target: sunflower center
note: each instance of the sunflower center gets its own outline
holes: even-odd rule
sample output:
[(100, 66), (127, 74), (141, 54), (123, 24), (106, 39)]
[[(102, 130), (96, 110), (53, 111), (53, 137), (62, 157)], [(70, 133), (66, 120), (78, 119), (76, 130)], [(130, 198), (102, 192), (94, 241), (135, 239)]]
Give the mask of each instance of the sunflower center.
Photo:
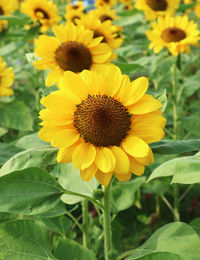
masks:
[(0, 15), (3, 15), (4, 13), (4, 12), (1, 6), (0, 7)]
[(113, 20), (111, 16), (107, 15), (101, 15), (99, 19), (102, 21), (100, 22), (108, 21), (106, 20), (111, 20), (112, 21)]
[(181, 29), (174, 27), (170, 27), (172, 28), (168, 28), (163, 31), (161, 36), (164, 41), (167, 42), (178, 42), (186, 38), (186, 33)]
[(92, 56), (88, 48), (81, 43), (73, 41), (69, 41), (69, 42), (62, 43), (57, 49), (55, 52), (55, 59), (58, 65), (65, 71), (70, 70), (68, 71), (76, 72), (74, 73), (80, 72), (85, 69), (89, 70), (92, 63)]
[(71, 22), (75, 25), (77, 25), (76, 20), (77, 19), (81, 20), (79, 19), (81, 18), (77, 15), (76, 15), (71, 18)]
[(105, 95), (100, 95), (90, 96), (90, 95), (78, 105), (76, 110), (74, 114), (74, 125), (82, 137), (84, 138), (85, 142), (88, 142), (96, 146), (119, 146), (122, 141), (127, 135), (128, 130), (130, 130), (131, 120), (131, 116), (126, 108), (120, 102), (113, 98)]
[(164, 11), (166, 10), (168, 5), (166, 0), (146, 0), (146, 4), (152, 9), (155, 11)]
[(49, 19), (49, 17), (48, 13), (44, 11), (44, 10), (40, 8), (36, 8), (35, 10), (35, 14), (38, 19)]
[(93, 38), (96, 38), (101, 36), (102, 37), (104, 38), (100, 41), (103, 43), (103, 42), (106, 43), (106, 40), (103, 34), (97, 30), (94, 30), (94, 33)]
[(79, 6), (77, 5), (72, 5), (72, 9), (76, 9), (75, 10), (79, 8)]

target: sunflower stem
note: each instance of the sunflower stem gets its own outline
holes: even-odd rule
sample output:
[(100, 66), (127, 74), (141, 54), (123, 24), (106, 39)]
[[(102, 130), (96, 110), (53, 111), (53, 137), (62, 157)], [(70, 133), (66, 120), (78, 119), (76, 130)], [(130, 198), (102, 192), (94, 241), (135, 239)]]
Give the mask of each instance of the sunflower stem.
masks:
[(111, 225), (110, 207), (110, 197), (111, 187), (110, 183), (107, 187), (104, 187), (104, 204), (103, 217), (104, 235), (104, 246), (105, 256), (105, 260), (109, 260), (109, 256), (108, 254), (109, 252), (112, 248), (112, 242)]
[(89, 221), (88, 216), (88, 202), (87, 200), (83, 200), (82, 203), (82, 211), (83, 219), (82, 223), (83, 227), (83, 246), (86, 248), (88, 248), (89, 241), (88, 232), (88, 223), (89, 223), (88, 219)]

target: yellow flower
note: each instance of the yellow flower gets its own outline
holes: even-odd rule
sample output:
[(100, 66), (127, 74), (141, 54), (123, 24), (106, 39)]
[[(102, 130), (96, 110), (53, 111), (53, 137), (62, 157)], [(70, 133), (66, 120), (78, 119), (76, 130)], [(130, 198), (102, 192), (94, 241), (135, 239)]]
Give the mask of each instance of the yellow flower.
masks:
[(175, 56), (176, 56), (180, 53), (184, 52), (186, 53), (190, 53), (190, 45), (197, 45), (199, 38), (199, 31), (197, 28), (197, 24), (193, 21), (189, 21), (187, 16), (180, 17), (182, 16), (178, 16), (176, 17), (158, 17), (158, 23), (152, 23), (153, 30), (146, 32), (148, 38), (151, 42), (149, 49), (154, 48), (154, 52), (157, 53), (161, 51), (164, 47), (168, 48), (169, 52)]
[(67, 4), (66, 7), (66, 12), (75, 11), (83, 12), (84, 8), (84, 6), (83, 2), (79, 1), (78, 1), (74, 4)]
[(108, 66), (111, 59), (112, 51), (106, 43), (100, 43), (103, 37), (93, 38), (93, 31), (84, 29), (84, 26), (76, 26), (70, 22), (65, 25), (62, 25), (53, 27), (53, 30), (56, 37), (44, 36), (40, 36), (36, 41), (36, 46), (35, 53), (42, 59), (35, 62), (34, 65), (37, 68), (43, 70), (50, 69), (51, 71), (48, 75), (46, 79), (46, 85), (50, 86), (56, 82), (58, 82), (59, 78), (63, 76), (65, 71), (69, 70), (73, 72), (78, 73), (85, 69), (98, 71), (103, 72)]
[(40, 29), (42, 32), (46, 32), (50, 27), (56, 25), (61, 18), (58, 14), (57, 6), (53, 2), (46, 0), (25, 0), (21, 5), (21, 12), (28, 15), (32, 20), (34, 23), (39, 22), (40, 26), (41, 26)]
[(178, 8), (180, 0), (137, 0), (135, 7), (140, 10), (143, 10), (145, 13), (146, 19), (149, 20), (153, 20), (159, 16), (173, 15), (176, 9)]
[(94, 13), (101, 21), (102, 22), (109, 20), (113, 21), (119, 19), (120, 17), (116, 15), (116, 13), (115, 9), (110, 9), (110, 7), (106, 6), (104, 7), (99, 7), (96, 9), (95, 10), (91, 10), (90, 13)]
[(84, 17), (85, 14), (81, 11), (72, 10), (65, 13), (65, 18), (67, 22), (71, 22), (76, 25), (77, 25), (77, 20), (79, 20), (83, 17)]
[(88, 13), (88, 14), (84, 16), (81, 20), (77, 21), (78, 26), (79, 25), (83, 25), (85, 29), (89, 29), (93, 31), (94, 33), (94, 38), (102, 36), (103, 38), (101, 42), (103, 42), (107, 43), (110, 48), (113, 49), (118, 49), (122, 43), (123, 42), (122, 38), (118, 38), (116, 32), (116, 26), (112, 25), (112, 22), (109, 20), (102, 22), (96, 17), (94, 13)]
[(59, 82), (60, 90), (53, 92), (49, 96), (42, 98), (41, 103), (47, 108), (40, 112), (40, 118), (44, 121), (40, 124), (43, 126), (39, 133), (40, 138), (46, 142), (50, 142), (52, 146), (59, 148), (57, 159), (59, 163), (64, 163), (73, 162), (76, 169), (80, 168), (80, 172), (81, 176), (84, 181), (89, 181), (95, 176), (102, 185), (108, 185), (113, 173), (119, 181), (125, 181), (130, 179), (132, 173), (141, 176), (144, 172), (145, 166), (153, 162), (153, 154), (148, 144), (158, 141), (164, 136), (164, 128), (166, 121), (162, 116), (162, 112), (159, 110), (161, 103), (152, 96), (145, 93), (148, 87), (148, 79), (144, 77), (139, 78), (131, 83), (127, 75), (121, 75), (119, 68), (115, 66), (111, 66), (107, 72), (103, 74), (85, 70), (78, 75), (71, 72), (66, 72)]
[[(18, 4), (17, 0), (8, 0), (10, 1), (4, 0), (0, 0), (0, 15), (10, 16), (10, 15), (18, 9)], [(3, 26), (7, 25), (7, 21), (5, 20), (0, 20), (0, 31), (2, 31), (3, 27)]]
[(99, 6), (102, 7), (106, 6), (110, 7), (116, 4), (116, 0), (95, 0), (95, 4), (98, 8)]
[(14, 81), (14, 75), (13, 70), (10, 66), (10, 68), (6, 68), (6, 65), (8, 65), (4, 62), (3, 61), (1, 57), (0, 58), (0, 97), (5, 96), (9, 96), (13, 95), (13, 90), (10, 88)]

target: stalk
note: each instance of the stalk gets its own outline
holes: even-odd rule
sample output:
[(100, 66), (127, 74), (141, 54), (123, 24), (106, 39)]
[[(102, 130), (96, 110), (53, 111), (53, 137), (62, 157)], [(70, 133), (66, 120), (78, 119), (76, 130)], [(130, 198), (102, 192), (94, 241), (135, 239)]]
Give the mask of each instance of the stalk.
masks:
[(82, 206), (83, 222), (83, 246), (86, 248), (88, 248), (88, 243), (89, 245), (88, 240), (89, 242), (88, 233), (88, 202), (87, 200), (83, 200), (82, 202)]

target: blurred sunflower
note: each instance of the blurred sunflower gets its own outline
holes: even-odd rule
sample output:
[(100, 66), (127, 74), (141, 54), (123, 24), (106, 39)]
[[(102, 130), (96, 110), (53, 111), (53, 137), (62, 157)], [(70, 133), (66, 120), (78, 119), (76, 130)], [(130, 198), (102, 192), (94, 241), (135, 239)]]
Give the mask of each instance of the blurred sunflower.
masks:
[(110, 7), (114, 6), (116, 4), (116, 0), (95, 0), (95, 4), (98, 8), (99, 6), (102, 7), (106, 6)]
[[(198, 18), (200, 18), (200, 0), (194, 0), (196, 1), (192, 0), (184, 0), (184, 3), (187, 4), (196, 3), (196, 4), (193, 8), (193, 10), (195, 13)], [(186, 14), (191, 11), (192, 11), (192, 9), (191, 9), (187, 11)]]
[(49, 28), (58, 23), (61, 18), (58, 14), (57, 6), (53, 2), (46, 0), (25, 0), (21, 5), (21, 12), (27, 15), (31, 18), (34, 23), (39, 22), (40, 26), (41, 26), (40, 29), (42, 32), (46, 32)]
[(105, 71), (110, 63), (112, 51), (106, 43), (100, 43), (103, 37), (93, 38), (93, 31), (84, 29), (84, 26), (76, 26), (70, 22), (65, 25), (61, 24), (63, 25), (53, 27), (53, 30), (56, 37), (44, 36), (40, 36), (36, 41), (36, 46), (35, 53), (42, 59), (35, 62), (34, 65), (37, 68), (43, 70), (50, 69), (51, 71), (48, 75), (46, 79), (46, 85), (50, 86), (59, 80), (60, 77), (63, 76), (64, 72), (68, 70), (73, 72), (78, 73), (85, 69), (89, 70), (93, 70), (101, 72)]
[(80, 168), (80, 172), (81, 176), (84, 181), (89, 181), (95, 176), (102, 185), (108, 185), (111, 179), (113, 173), (119, 181), (126, 181), (130, 179), (132, 174), (141, 175), (144, 173), (145, 166), (153, 162), (153, 154), (148, 144), (154, 142), (159, 141), (164, 135), (163, 129), (165, 125), (166, 121), (162, 116), (162, 112), (159, 110), (161, 103), (150, 95), (145, 94), (148, 87), (148, 82), (147, 78), (141, 77), (131, 83), (129, 79), (126, 75), (121, 75), (119, 68), (115, 66), (111, 66), (105, 74), (99, 74), (95, 72), (85, 70), (78, 75), (71, 72), (65, 72), (64, 76), (60, 80), (60, 90), (54, 92), (46, 97), (42, 98), (41, 103), (47, 108), (40, 112), (40, 118), (44, 121), (40, 124), (44, 127), (38, 132), (41, 139), (59, 148), (57, 159), (59, 163), (64, 163), (73, 162), (76, 169)]
[(111, 8), (106, 6), (104, 7), (98, 7), (97, 9), (93, 10), (90, 11), (90, 12), (95, 14), (101, 21), (102, 22), (109, 20), (113, 21), (119, 19), (120, 17), (116, 15), (116, 10), (114, 9), (109, 9)]
[(77, 3), (71, 4), (67, 4), (66, 7), (66, 12), (75, 11), (83, 12), (84, 8), (84, 6), (83, 2), (79, 1), (75, 2)]
[(116, 30), (116, 26), (112, 25), (112, 22), (109, 20), (102, 22), (96, 17), (94, 13), (88, 13), (88, 14), (84, 16), (81, 20), (77, 21), (78, 25), (83, 25), (85, 29), (89, 29), (93, 31), (94, 33), (94, 38), (102, 36), (103, 38), (101, 42), (103, 42), (107, 43), (110, 48), (113, 49), (118, 49), (122, 43), (124, 41), (123, 40), (120, 36), (120, 38), (117, 37)]
[(176, 56), (180, 53), (184, 52), (186, 53), (190, 53), (190, 45), (197, 45), (199, 38), (199, 31), (197, 28), (197, 24), (193, 21), (189, 21), (187, 16), (169, 17), (158, 17), (158, 23), (152, 23), (153, 30), (147, 31), (146, 33), (148, 38), (151, 42), (149, 49), (154, 48), (154, 52), (157, 53), (161, 51), (164, 47), (168, 48), (169, 52), (175, 56)]
[(81, 11), (72, 10), (65, 13), (65, 18), (67, 22), (71, 22), (76, 25), (77, 25), (77, 20), (79, 20), (83, 17), (84, 17), (85, 14)]
[(147, 20), (153, 20), (157, 18), (159, 16), (173, 15), (176, 9), (178, 8), (180, 0), (137, 0), (135, 7), (139, 10), (143, 10), (145, 14)]
[(10, 88), (14, 81), (14, 75), (12, 67), (6, 68), (6, 65), (8, 65), (4, 62), (3, 61), (1, 57), (0, 58), (0, 97), (5, 96), (9, 96), (13, 95), (13, 90)]
[[(10, 16), (10, 15), (18, 9), (18, 1), (16, 0), (10, 0), (8, 1), (4, 0), (0, 0), (0, 15)], [(7, 25), (7, 21), (5, 20), (0, 20), (0, 31), (2, 31), (3, 27)]]

